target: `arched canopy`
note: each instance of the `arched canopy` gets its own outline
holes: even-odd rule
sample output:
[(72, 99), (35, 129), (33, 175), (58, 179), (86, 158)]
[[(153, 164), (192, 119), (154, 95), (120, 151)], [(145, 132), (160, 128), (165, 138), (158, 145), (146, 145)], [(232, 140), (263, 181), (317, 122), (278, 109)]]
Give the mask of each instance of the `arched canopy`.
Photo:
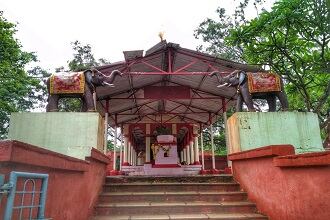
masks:
[(233, 105), (236, 93), (236, 89), (227, 87), (217, 88), (218, 82), (216, 77), (212, 78), (207, 75), (211, 72), (216, 70), (225, 75), (237, 69), (248, 71), (259, 71), (259, 67), (250, 66), (231, 61), (181, 47), (178, 44), (162, 41), (145, 52), (142, 50), (128, 51), (124, 51), (125, 60), (108, 65), (96, 67), (99, 71), (108, 76), (113, 70), (118, 69), (124, 73), (122, 77), (117, 77), (114, 83), (115, 87), (101, 87), (97, 88), (97, 109), (103, 116), (105, 111), (109, 111), (109, 124), (113, 127), (116, 123), (118, 126), (124, 123), (190, 123), (199, 124), (203, 126), (214, 122), (218, 115), (222, 113), (224, 109)]

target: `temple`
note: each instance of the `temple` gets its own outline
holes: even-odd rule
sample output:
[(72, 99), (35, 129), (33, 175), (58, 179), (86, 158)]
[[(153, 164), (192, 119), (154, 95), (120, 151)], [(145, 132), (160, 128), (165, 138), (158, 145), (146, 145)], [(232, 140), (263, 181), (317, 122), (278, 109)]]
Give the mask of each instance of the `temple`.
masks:
[[(131, 51), (124, 51), (125, 61), (115, 63), (97, 68), (101, 73), (110, 74), (113, 70), (117, 69), (123, 72), (123, 77), (116, 80), (114, 88), (101, 87), (97, 88), (97, 110), (105, 119), (105, 125), (109, 124), (117, 132), (120, 128), (123, 135), (123, 146), (121, 157), (122, 171), (138, 175), (147, 174), (158, 175), (172, 174), (197, 174), (204, 169), (204, 165), (199, 156), (199, 143), (203, 146), (203, 138), (200, 134), (205, 127), (210, 127), (220, 117), (226, 117), (226, 109), (232, 106), (237, 93), (234, 88), (217, 88), (218, 81), (208, 76), (213, 70), (221, 71), (221, 74), (226, 75), (237, 69), (242, 69), (246, 71), (258, 71), (257, 67), (245, 65), (211, 56), (195, 51), (183, 48), (176, 44), (162, 41), (145, 52), (141, 50)], [(213, 172), (217, 172), (215, 166), (214, 155), (213, 136), (211, 136), (213, 154), (212, 167)], [(170, 135), (167, 140), (159, 141), (160, 135)], [(170, 150), (169, 154), (164, 156), (164, 149)], [(115, 141), (115, 148), (122, 145)], [(163, 169), (171, 166), (172, 169)]]
[[(10, 115), (9, 140), (0, 141), (0, 219), (9, 220), (33, 219), (46, 220), (115, 220), (222, 219), (234, 220), (241, 219), (308, 220), (312, 219), (321, 220), (330, 219), (330, 196), (329, 192), (330, 152), (323, 149), (318, 118), (313, 112), (291, 112), (287, 111), (267, 112), (241, 111), (242, 99), (239, 86), (244, 82), (238, 73), (253, 73), (267, 84), (267, 90), (274, 85), (283, 110), (288, 110), (281, 79), (271, 74), (266, 74), (258, 67), (238, 63), (181, 47), (177, 44), (162, 41), (147, 50), (124, 51), (124, 60), (83, 72), (73, 82), (81, 93), (76, 96), (81, 99), (86, 112), (58, 112), (58, 99), (63, 97), (62, 88), (67, 89), (68, 78), (57, 78), (61, 85), (49, 104), (46, 112), (21, 112)], [(213, 123), (223, 121), (222, 127), (225, 132), (226, 154), (219, 159), (215, 152)], [(241, 82), (237, 85), (223, 84), (219, 81), (229, 76)], [(206, 127), (210, 135), (211, 151), (204, 151)], [(94, 77), (100, 77), (94, 81), (104, 80), (100, 86), (83, 84)], [(257, 79), (252, 83), (255, 89), (268, 95)], [(269, 109), (277, 110), (274, 96), (268, 103)], [(251, 99), (248, 110), (255, 110)], [(236, 103), (236, 113), (230, 110)], [(114, 150), (109, 152), (110, 141)], [(109, 134), (114, 134), (109, 142)], [(251, 98), (250, 90), (246, 90)]]

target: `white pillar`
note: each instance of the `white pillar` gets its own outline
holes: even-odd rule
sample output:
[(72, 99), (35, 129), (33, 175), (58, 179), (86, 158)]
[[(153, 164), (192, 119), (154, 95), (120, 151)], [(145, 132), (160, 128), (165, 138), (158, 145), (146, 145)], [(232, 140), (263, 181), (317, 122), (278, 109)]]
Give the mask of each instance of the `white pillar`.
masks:
[(129, 141), (127, 136), (124, 136), (124, 150), (123, 159), (123, 163), (126, 167), (127, 166), (128, 160), (128, 153)]
[(211, 143), (212, 153), (212, 169), (215, 169), (215, 162), (214, 147), (213, 132), (213, 126), (211, 123), (210, 128)]
[(133, 165), (133, 149), (134, 151), (133, 145), (131, 145), (130, 152), (130, 165)]
[(186, 164), (187, 164), (187, 150), (185, 147), (183, 150), (183, 159)]
[(186, 146), (187, 152), (187, 156), (186, 154), (187, 160), (187, 165), (190, 165), (191, 162), (190, 157), (190, 147), (188, 143)]
[(108, 153), (107, 152), (107, 143), (108, 127), (108, 114), (110, 113), (106, 112), (105, 114), (104, 129), (104, 147), (103, 151), (104, 149), (104, 154)]
[(183, 155), (184, 153), (182, 149), (180, 152), (180, 162), (182, 163), (184, 160), (184, 156)]
[(146, 124), (146, 144), (145, 163), (150, 163), (150, 141), (151, 143), (150, 138), (150, 124)]
[(113, 158), (113, 170), (116, 170), (116, 156), (117, 140), (117, 127), (115, 124), (114, 131), (114, 143)]
[(136, 153), (134, 148), (133, 147), (132, 161), (132, 165), (135, 166), (136, 164)]
[(122, 170), (123, 155), (121, 154), (123, 154), (122, 150), (123, 152), (123, 146), (124, 140), (123, 129), (121, 129), (121, 136), (122, 134), (120, 149), (120, 170)]
[(228, 167), (231, 167), (231, 162), (229, 159), (228, 161), (229, 149), (228, 132), (227, 121), (227, 113), (225, 112), (223, 112), (223, 117), (225, 132), (225, 140), (227, 155), (227, 163)]
[(192, 164), (193, 165), (195, 161), (194, 153), (195, 151), (194, 150), (194, 146), (193, 141), (192, 139), (189, 143), (190, 147), (190, 164)]
[(199, 157), (199, 152), (198, 139), (198, 135), (195, 135), (194, 139), (194, 143), (195, 157), (195, 164), (200, 164)]
[(201, 147), (202, 161), (202, 170), (206, 169), (205, 168), (204, 161), (204, 156), (203, 141), (203, 131), (201, 131)]
[(131, 144), (132, 143), (128, 142), (128, 146), (127, 159), (128, 164), (131, 165)]

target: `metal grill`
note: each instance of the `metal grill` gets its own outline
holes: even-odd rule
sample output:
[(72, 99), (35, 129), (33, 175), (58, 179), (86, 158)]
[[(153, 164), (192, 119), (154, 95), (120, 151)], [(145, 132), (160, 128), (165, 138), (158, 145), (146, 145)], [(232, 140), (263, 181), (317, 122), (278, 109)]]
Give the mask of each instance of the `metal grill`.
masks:
[[(29, 173), (21, 172), (17, 172), (13, 171), (10, 174), (9, 182), (1, 187), (8, 191), (1, 192), (8, 194), (6, 207), (4, 216), (4, 220), (10, 220), (14, 219), (23, 220), (45, 220), (44, 214), (48, 182), (48, 174)], [(17, 181), (22, 179), (24, 182)]]

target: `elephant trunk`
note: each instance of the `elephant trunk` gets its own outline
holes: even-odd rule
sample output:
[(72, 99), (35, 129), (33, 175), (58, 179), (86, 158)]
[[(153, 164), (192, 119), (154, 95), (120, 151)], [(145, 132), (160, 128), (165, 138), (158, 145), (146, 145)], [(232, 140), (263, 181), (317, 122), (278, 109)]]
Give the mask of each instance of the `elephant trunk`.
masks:
[(112, 85), (115, 80), (115, 79), (118, 75), (121, 76), (124, 74), (122, 73), (118, 70), (113, 70), (110, 75), (111, 76), (106, 76), (104, 79), (104, 84), (107, 85)]
[(209, 76), (213, 77), (214, 75), (216, 76), (219, 83), (219, 85), (217, 87), (227, 86), (225, 85), (229, 84), (225, 82), (223, 77), (221, 76), (220, 72), (216, 71), (211, 72), (209, 75)]

